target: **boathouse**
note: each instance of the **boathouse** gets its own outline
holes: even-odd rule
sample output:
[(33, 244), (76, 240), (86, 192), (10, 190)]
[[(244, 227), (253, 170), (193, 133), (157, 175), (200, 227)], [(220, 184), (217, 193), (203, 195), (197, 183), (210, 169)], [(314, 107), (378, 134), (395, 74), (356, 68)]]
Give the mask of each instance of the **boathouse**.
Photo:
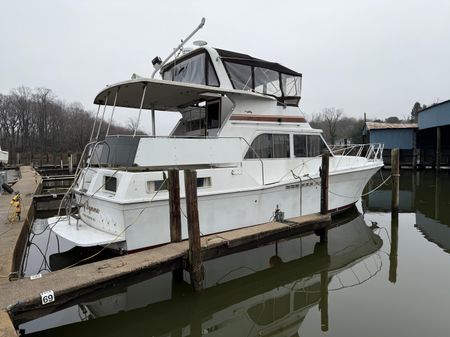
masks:
[(419, 160), (420, 164), (427, 167), (435, 167), (438, 169), (442, 166), (450, 166), (450, 100), (449, 100), (436, 104), (435, 104), (418, 112), (418, 124), (417, 145)]
[(363, 131), (363, 139), (364, 143), (384, 143), (384, 148), (383, 157), (385, 164), (390, 165), (390, 153), (393, 148), (400, 148), (400, 165), (415, 168), (418, 164), (420, 167), (440, 169), (442, 167), (450, 167), (450, 99), (443, 102), (435, 104), (418, 112), (418, 123), (396, 123), (366, 122)]
[(363, 138), (365, 143), (384, 143), (383, 161), (389, 166), (390, 162), (391, 150), (395, 148), (400, 148), (400, 164), (403, 166), (412, 166), (415, 161), (414, 157), (416, 142), (416, 137), (418, 126), (416, 123), (393, 123), (371, 122), (366, 122), (363, 131)]

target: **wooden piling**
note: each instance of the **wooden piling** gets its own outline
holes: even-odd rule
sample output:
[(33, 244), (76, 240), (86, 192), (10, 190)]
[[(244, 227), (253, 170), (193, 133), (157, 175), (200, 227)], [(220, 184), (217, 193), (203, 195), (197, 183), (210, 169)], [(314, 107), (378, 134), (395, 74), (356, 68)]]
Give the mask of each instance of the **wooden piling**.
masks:
[(416, 170), (417, 166), (417, 156), (418, 158), (417, 151), (418, 153), (417, 144), (417, 132), (415, 131), (413, 131), (413, 140), (412, 165), (412, 169), (415, 170)]
[[(328, 288), (329, 280), (328, 271), (328, 267), (320, 271), (320, 295), (319, 308), (321, 319), (321, 331), (326, 332), (329, 328), (328, 302), (328, 294), (329, 296)], [(323, 243), (316, 243), (314, 250), (314, 256), (319, 257), (326, 259), (330, 259), (328, 251), (328, 245)]]
[(321, 295), (319, 304), (321, 316), (321, 331), (326, 332), (327, 332), (329, 328), (328, 307), (328, 270), (323, 270), (320, 274), (320, 293)]
[(322, 162), (320, 174), (321, 174), (321, 205), (320, 210), (321, 214), (327, 214), (328, 212), (328, 191), (329, 169), (329, 151), (325, 149), (322, 155)]
[[(170, 234), (171, 242), (179, 242), (182, 240), (181, 223), (180, 200), (179, 172), (179, 171), (175, 169), (168, 170), (168, 188), (169, 192), (170, 228)], [(172, 274), (174, 281), (181, 281), (183, 278), (183, 269), (173, 270)]]
[(397, 279), (398, 254), (398, 212), (392, 212), (391, 217), (391, 233), (390, 238), (391, 238), (389, 258), (389, 274), (388, 278), (391, 283), (396, 283)]
[(73, 154), (69, 154), (68, 157), (68, 164), (69, 174), (73, 174)]
[(437, 127), (436, 132), (436, 165), (435, 167), (438, 172), (440, 169), (441, 149), (441, 127)]
[(169, 191), (169, 198), (170, 220), (170, 234), (171, 242), (180, 242), (182, 238), (181, 227), (180, 197), (179, 175), (179, 171), (175, 169), (168, 170), (168, 177), (169, 185), (168, 183)]
[(199, 224), (198, 208), (197, 189), (197, 175), (196, 171), (187, 169), (184, 173), (186, 200), (188, 226), (189, 244), (189, 267), (191, 283), (195, 291), (201, 291), (203, 288), (203, 267), (201, 255), (201, 246)]
[[(322, 156), (322, 163), (320, 171), (321, 181), (321, 198), (320, 213), (324, 215), (328, 213), (328, 196), (329, 174), (329, 156), (330, 154), (328, 150), (324, 150)], [(320, 242), (327, 242), (327, 230), (328, 229), (324, 228), (318, 231), (318, 235), (320, 236)]]
[(400, 175), (399, 154), (399, 150), (400, 149), (396, 148), (391, 151), (391, 163), (392, 185), (392, 194), (391, 211), (397, 213), (398, 213), (399, 203), (399, 183)]

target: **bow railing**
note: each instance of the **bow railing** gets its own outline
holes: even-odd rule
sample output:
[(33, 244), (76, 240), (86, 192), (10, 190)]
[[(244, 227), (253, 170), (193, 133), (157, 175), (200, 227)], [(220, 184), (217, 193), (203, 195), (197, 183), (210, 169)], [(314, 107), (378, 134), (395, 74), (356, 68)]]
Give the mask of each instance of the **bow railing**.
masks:
[(351, 156), (364, 157), (369, 160), (377, 161), (383, 159), (384, 144), (380, 143), (373, 143), (371, 144), (357, 144), (335, 145), (331, 145), (330, 148), (333, 151), (334, 155), (347, 156)]

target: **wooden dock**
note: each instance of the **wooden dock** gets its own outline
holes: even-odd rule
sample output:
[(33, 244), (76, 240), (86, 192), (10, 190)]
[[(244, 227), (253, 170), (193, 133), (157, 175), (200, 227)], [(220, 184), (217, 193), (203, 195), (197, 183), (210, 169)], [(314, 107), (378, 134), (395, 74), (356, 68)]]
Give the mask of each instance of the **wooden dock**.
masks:
[[(36, 176), (35, 171), (29, 166), (20, 167), (21, 177), (17, 183), (13, 185), (13, 189), (20, 192), (22, 201), (21, 204), (21, 221), (10, 222), (9, 218), (11, 210), (9, 205), (13, 195), (6, 194), (0, 195), (0, 285), (7, 286), (14, 284), (8, 280), (18, 277), (18, 273), (22, 259), (25, 246), (27, 241), (28, 229), (32, 220), (26, 216), (32, 216), (32, 198), (39, 185)], [(15, 329), (7, 312), (5, 311), (6, 307), (1, 307), (0, 312), (0, 336), (16, 336)], [(0, 291), (0, 298), (3, 299), (6, 293)]]
[[(74, 298), (91, 293), (132, 276), (144, 274), (148, 277), (155, 276), (173, 270), (183, 268), (184, 262), (188, 257), (189, 241), (182, 241), (165, 245), (145, 251), (45, 274), (41, 278), (33, 280), (26, 278), (15, 281), (0, 284), (0, 310), (7, 310), (14, 322), (19, 323), (42, 316), (59, 309)], [(331, 218), (329, 214), (325, 215), (316, 214), (289, 219), (287, 223), (271, 222), (250, 227), (202, 237), (201, 244), (202, 260), (207, 260), (248, 249), (257, 247), (275, 240), (301, 234), (310, 234), (329, 225)], [(55, 295), (55, 301), (49, 304), (43, 305), (40, 294), (51, 289)]]
[(4, 283), (9, 281), (10, 274), (13, 273), (10, 277), (14, 277), (14, 273), (18, 271), (21, 263), (23, 249), (26, 242), (27, 229), (32, 219), (28, 219), (27, 215), (32, 216), (29, 212), (34, 194), (38, 188), (38, 182), (36, 178), (35, 172), (30, 166), (24, 166), (20, 168), (21, 178), (13, 187), (14, 191), (19, 191), (21, 195), (21, 221), (10, 222), (8, 219), (11, 211), (10, 204), (13, 195), (6, 194), (0, 195), (0, 283)]

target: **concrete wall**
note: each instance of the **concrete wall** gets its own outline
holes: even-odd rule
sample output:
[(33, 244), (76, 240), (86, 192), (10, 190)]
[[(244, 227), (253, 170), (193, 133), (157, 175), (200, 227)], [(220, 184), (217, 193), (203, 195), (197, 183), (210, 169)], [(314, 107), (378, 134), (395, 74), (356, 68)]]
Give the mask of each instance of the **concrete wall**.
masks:
[(445, 125), (450, 125), (450, 100), (446, 101), (431, 107), (424, 110), (418, 114), (418, 126), (419, 130)]
[(384, 143), (386, 149), (391, 149), (395, 148), (404, 149), (412, 149), (414, 145), (413, 143), (414, 137), (414, 129), (374, 129), (370, 131), (370, 143)]

